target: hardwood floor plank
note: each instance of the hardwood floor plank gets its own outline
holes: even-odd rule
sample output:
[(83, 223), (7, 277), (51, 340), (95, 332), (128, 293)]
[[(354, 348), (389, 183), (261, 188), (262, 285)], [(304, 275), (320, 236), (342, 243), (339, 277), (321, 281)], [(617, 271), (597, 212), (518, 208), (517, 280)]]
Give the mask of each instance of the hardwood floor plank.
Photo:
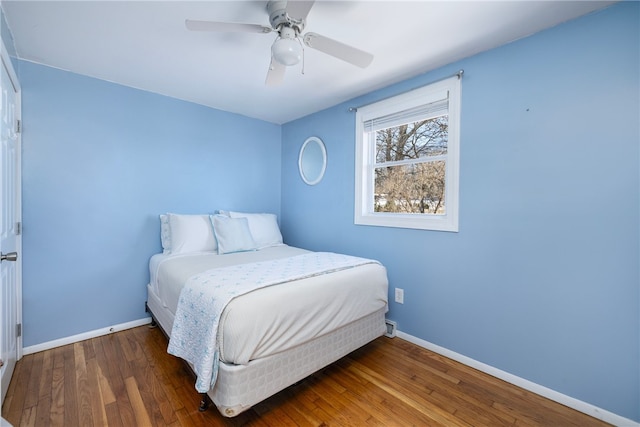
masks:
[[(382, 400), (380, 407), (391, 413), (395, 419), (405, 425), (418, 426), (441, 427), (448, 427), (448, 424), (436, 421), (434, 418), (425, 416), (422, 412), (410, 409), (408, 411), (406, 406), (403, 406), (404, 402), (399, 399), (393, 398)], [(426, 406), (422, 409), (425, 411), (429, 410), (429, 406)]]
[(195, 424), (188, 413), (187, 412), (185, 408), (181, 408), (176, 411), (176, 416), (181, 426), (195, 426)]
[[(404, 360), (396, 354), (387, 354), (388, 357), (380, 358), (377, 348), (376, 353), (358, 355), (357, 361), (365, 365), (377, 373), (385, 377), (392, 378), (394, 383), (401, 385), (403, 389), (411, 390), (414, 394), (422, 396), (430, 394), (433, 390), (433, 376), (429, 375), (430, 371), (412, 365), (411, 363)], [(389, 360), (393, 360), (393, 363), (388, 363)], [(440, 380), (436, 375), (435, 380)], [(458, 382), (455, 379), (453, 383)]]
[(46, 351), (38, 353), (43, 355), (43, 362), (41, 374), (39, 379), (38, 396), (39, 400), (47, 396), (50, 400), (51, 393), (51, 389), (53, 372), (53, 351)]
[(282, 399), (282, 408), (298, 426), (317, 426), (322, 425), (323, 421), (312, 412), (304, 409), (294, 403), (293, 394), (297, 388), (293, 387), (285, 390), (281, 393), (286, 397)]
[(109, 357), (119, 361), (116, 365), (120, 372), (121, 376), (123, 380), (130, 377), (134, 375), (134, 368), (125, 355), (124, 351), (121, 346), (119, 338), (120, 334), (112, 334), (107, 336), (108, 340), (107, 339), (108, 345)]
[(150, 412), (151, 418), (155, 421), (154, 424), (160, 423), (160, 418), (163, 424), (170, 424), (176, 421), (176, 417), (172, 405), (168, 400), (163, 390), (153, 372), (151, 367), (147, 365), (145, 360), (145, 366), (136, 367), (134, 376), (138, 384), (140, 390), (140, 394), (147, 408)]
[(331, 398), (325, 400), (327, 404), (336, 410), (339, 415), (335, 420), (340, 424), (347, 425), (356, 425), (362, 422), (362, 420), (366, 420), (370, 417), (370, 413), (364, 410), (357, 405), (353, 405), (350, 399), (345, 396), (347, 389), (341, 386), (336, 382), (327, 374), (321, 375), (310, 377), (311, 385), (316, 393), (322, 396), (331, 396)]
[(118, 356), (114, 348), (114, 341), (111, 335), (102, 337), (94, 343), (95, 352), (98, 363), (107, 381), (109, 388), (113, 394), (114, 401), (117, 406), (120, 418), (125, 427), (135, 425), (135, 417), (125, 389), (124, 379), (118, 366), (126, 362), (117, 358)]
[[(400, 416), (405, 420), (416, 425), (422, 420), (404, 409), (401, 402), (381, 391), (373, 384), (368, 384), (366, 393), (359, 393), (359, 388), (354, 388), (347, 393), (353, 396), (353, 400), (361, 405), (366, 410), (370, 413), (372, 417), (384, 424), (389, 425), (395, 425)], [(404, 413), (398, 414), (395, 413), (396, 409)], [(388, 410), (388, 406), (393, 406), (393, 410)], [(370, 396), (375, 396), (374, 400), (370, 399)]]
[(2, 411), (4, 417), (8, 419), (15, 419), (19, 420), (22, 418), (22, 414), (26, 398), (28, 379), (33, 361), (33, 357), (32, 357), (22, 363), (17, 363), (14, 372), (13, 377), (7, 392), (7, 397), (11, 393), (10, 405)]
[[(255, 410), (258, 415), (260, 420), (268, 425), (276, 425), (286, 427), (300, 427), (282, 408), (277, 401), (279, 397), (275, 397), (274, 402), (262, 402), (256, 406)], [(232, 424), (234, 421), (229, 420)]]
[(86, 360), (89, 360), (95, 358), (95, 350), (93, 344), (93, 339), (89, 339), (81, 342), (83, 346), (84, 356)]
[[(154, 350), (154, 342), (149, 338), (156, 334), (147, 334), (144, 328), (136, 328), (134, 331), (137, 341), (141, 343), (142, 356), (147, 360), (149, 367), (154, 378), (156, 387), (161, 388), (167, 401), (171, 406), (172, 413), (179, 409), (184, 408), (184, 404), (180, 398), (176, 395), (175, 389), (168, 373), (172, 371), (169, 367), (170, 364), (166, 362), (172, 359), (162, 357), (162, 358), (154, 357), (158, 350)], [(164, 406), (160, 409), (164, 415), (167, 410)]]
[[(295, 412), (299, 413), (307, 424), (308, 425), (322, 425), (323, 421), (327, 417), (319, 416), (316, 412), (317, 406), (312, 402), (304, 397), (303, 392), (308, 386), (305, 383), (304, 385), (298, 384), (282, 392), (285, 394), (289, 394), (290, 398), (286, 404), (293, 407)], [(305, 425), (303, 422), (301, 425)]]
[(29, 375), (26, 394), (24, 404), (24, 408), (29, 408), (37, 405), (39, 396), (40, 377), (42, 376), (42, 373), (44, 361), (44, 353), (36, 353), (33, 358), (30, 375)]
[(51, 399), (50, 410), (50, 423), (54, 426), (60, 426), (64, 425), (65, 404), (64, 395), (65, 380), (64, 371), (64, 366), (53, 368), (52, 379)]
[[(491, 402), (484, 403), (476, 401), (460, 392), (458, 386), (461, 380), (447, 373), (448, 371), (447, 366), (443, 364), (429, 369), (421, 369), (419, 365), (414, 360), (405, 365), (403, 369), (409, 381), (414, 382), (426, 390), (430, 387), (431, 391), (423, 397), (433, 404), (463, 420), (472, 423), (467, 417), (462, 416), (465, 412), (464, 408), (467, 408), (477, 415), (476, 419), (487, 421), (493, 417), (485, 417), (485, 414), (491, 412)], [(488, 424), (493, 424), (500, 425), (505, 422), (510, 426), (515, 420), (513, 417), (495, 417), (496, 421)], [(377, 365), (372, 361), (365, 359), (362, 360), (369, 365), (380, 367), (378, 372), (383, 372), (386, 368), (382, 365)], [(399, 364), (407, 360), (396, 354), (390, 354)], [(384, 351), (388, 351), (387, 347)]]
[(36, 425), (39, 427), (47, 427), (51, 425), (50, 413), (51, 409), (51, 395), (47, 396), (41, 396), (38, 402), (36, 413)]
[(135, 354), (135, 351), (129, 339), (130, 334), (115, 334), (114, 345), (116, 341), (124, 356), (124, 360), (131, 362), (136, 360), (137, 358)]
[(411, 390), (406, 389), (402, 392), (393, 387), (393, 380), (379, 374), (372, 369), (356, 361), (353, 368), (359, 371), (359, 374), (374, 384), (386, 391), (391, 395), (405, 404), (419, 411), (433, 422), (437, 422), (443, 425), (457, 426), (462, 427), (468, 427), (469, 425), (461, 420), (458, 420), (445, 410), (431, 406), (427, 412), (423, 409), (429, 406), (424, 398), (428, 393), (422, 395)]
[(76, 368), (74, 350), (74, 345), (72, 344), (64, 347), (64, 366), (63, 370), (64, 380), (64, 405), (63, 409), (64, 413), (64, 425), (69, 426), (73, 426), (80, 425), (79, 415), (78, 398), (75, 368)]
[(105, 408), (106, 419), (107, 417), (107, 423), (109, 427), (124, 427), (121, 416), (119, 410), (119, 405), (115, 401), (112, 403), (106, 404), (104, 410)]
[(351, 405), (359, 406), (363, 410), (370, 415), (371, 422), (367, 419), (368, 424), (377, 424), (372, 421), (374, 420), (383, 425), (392, 425), (397, 421), (389, 412), (385, 410), (379, 405), (384, 399), (376, 395), (373, 391), (378, 388), (370, 384), (365, 385), (353, 380), (349, 378), (345, 379), (344, 373), (341, 373), (336, 376), (336, 381), (340, 382), (344, 380), (343, 384), (349, 388), (344, 394), (344, 398), (349, 400)]
[(398, 338), (380, 338), (293, 386), (284, 390), (234, 418), (224, 418), (213, 405), (205, 412), (198, 412), (200, 396), (194, 388), (195, 380), (182, 361), (166, 353), (167, 341), (160, 330), (144, 326), (23, 357), (18, 363), (3, 406), (3, 414), (15, 427), (34, 426), (167, 426), (177, 427), (206, 426), (375, 426), (563, 426), (603, 427), (607, 424)]
[(91, 392), (88, 383), (88, 369), (85, 355), (84, 346), (82, 342), (73, 344), (75, 367), (75, 381), (78, 406), (78, 413), (79, 425), (86, 426), (93, 425), (93, 415), (91, 407)]
[(95, 366), (98, 383), (100, 390), (100, 395), (104, 405), (117, 402), (114, 394), (108, 381), (103, 372), (101, 367), (96, 358)]
[[(90, 394), (90, 405), (92, 413), (93, 423), (96, 426), (103, 426), (107, 425), (107, 418), (105, 408), (105, 402), (100, 384), (100, 377), (99, 368), (95, 357), (87, 358), (87, 384)], [(92, 344), (90, 348), (94, 348)]]
[(28, 427), (35, 427), (36, 425), (36, 407), (34, 406), (30, 406), (32, 407), (25, 408), (22, 415), (21, 420), (21, 426)]
[(516, 418), (503, 414), (498, 415), (491, 411), (491, 408), (458, 395), (451, 393), (444, 394), (439, 391), (434, 391), (429, 397), (434, 401), (439, 402), (441, 407), (452, 405), (454, 409), (452, 412), (455, 416), (463, 420), (472, 425), (478, 422), (483, 425), (500, 426), (512, 426), (515, 422)]
[[(376, 358), (366, 353), (362, 356), (366, 360), (370, 360), (370, 363), (376, 366), (380, 366), (384, 371), (395, 368), (402, 373), (412, 372), (415, 377), (419, 373), (422, 377), (427, 376), (432, 379), (435, 376), (440, 378), (453, 384), (458, 384), (461, 380), (454, 375), (451, 375), (448, 371), (449, 366), (445, 364), (424, 364), (424, 357), (406, 357), (406, 353), (412, 348), (401, 345), (380, 345), (376, 350)], [(387, 360), (395, 360), (391, 367), (383, 362)], [(427, 383), (422, 385), (429, 388)], [(380, 355), (386, 356), (381, 359)]]
[(322, 411), (322, 413), (327, 414), (337, 425), (352, 425), (349, 421), (349, 417), (346, 413), (344, 405), (331, 399), (325, 398), (326, 396), (318, 382), (313, 382), (313, 379), (311, 379), (310, 385), (306, 392), (307, 395), (316, 407), (318, 409)]
[(133, 410), (136, 422), (136, 425), (142, 426), (146, 426), (157, 425), (151, 423), (151, 420), (140, 395), (138, 385), (134, 377), (129, 377), (125, 379), (125, 385)]

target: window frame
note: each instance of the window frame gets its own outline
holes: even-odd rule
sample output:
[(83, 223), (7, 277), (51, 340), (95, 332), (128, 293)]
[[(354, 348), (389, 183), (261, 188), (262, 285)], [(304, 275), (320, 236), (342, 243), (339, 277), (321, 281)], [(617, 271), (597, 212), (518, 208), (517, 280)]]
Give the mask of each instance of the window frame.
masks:
[[(355, 198), (354, 222), (357, 225), (366, 225), (418, 229), (440, 231), (458, 232), (459, 202), (459, 172), (461, 85), (461, 76), (458, 75), (358, 108), (356, 112)], [(377, 212), (374, 211), (374, 193), (376, 142), (374, 137), (366, 137), (369, 133), (365, 131), (365, 122), (391, 114), (400, 112), (442, 99), (443, 92), (448, 93), (449, 104), (448, 109), (448, 144), (446, 157), (445, 192), (446, 214), (420, 214)]]

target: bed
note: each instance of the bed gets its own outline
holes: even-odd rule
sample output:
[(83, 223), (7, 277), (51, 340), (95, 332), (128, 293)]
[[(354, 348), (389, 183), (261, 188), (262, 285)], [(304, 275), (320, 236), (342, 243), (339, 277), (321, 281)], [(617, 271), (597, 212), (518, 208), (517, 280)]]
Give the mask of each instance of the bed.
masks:
[[(387, 310), (387, 277), (385, 268), (377, 261), (337, 254), (312, 252), (283, 244), (275, 215), (225, 212), (221, 215), (161, 215), (161, 233), (164, 252), (150, 257), (147, 307), (155, 321), (170, 338), (169, 352), (185, 359), (197, 375), (196, 388), (214, 403), (222, 415), (230, 417), (236, 416), (259, 402), (328, 365), (385, 333), (386, 329), (384, 317)], [(203, 308), (212, 305), (199, 292), (212, 286), (228, 289), (227, 278), (240, 276), (251, 285), (243, 291), (230, 296), (215, 317), (201, 314), (202, 307), (194, 308), (201, 300)], [(193, 351), (199, 345), (206, 348), (207, 357), (199, 359), (201, 351)], [(312, 265), (310, 269), (298, 267), (299, 263)], [(213, 371), (211, 380), (203, 366)], [(189, 302), (189, 292), (198, 296)], [(193, 339), (201, 341), (194, 346)]]

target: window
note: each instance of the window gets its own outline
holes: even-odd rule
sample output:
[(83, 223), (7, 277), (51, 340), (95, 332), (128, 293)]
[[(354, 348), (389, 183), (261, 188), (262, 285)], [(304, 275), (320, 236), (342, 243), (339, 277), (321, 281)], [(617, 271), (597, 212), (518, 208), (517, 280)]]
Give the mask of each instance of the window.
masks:
[(357, 109), (356, 117), (355, 224), (458, 232), (459, 131), (460, 103), (460, 78), (458, 75)]

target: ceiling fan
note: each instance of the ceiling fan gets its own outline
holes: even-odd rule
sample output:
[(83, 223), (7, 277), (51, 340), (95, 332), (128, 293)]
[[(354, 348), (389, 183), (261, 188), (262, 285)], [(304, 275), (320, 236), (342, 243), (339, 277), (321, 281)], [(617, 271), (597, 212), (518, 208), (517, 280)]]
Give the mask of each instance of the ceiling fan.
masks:
[(272, 86), (281, 83), (284, 77), (286, 67), (296, 65), (302, 58), (303, 51), (302, 42), (307, 46), (362, 68), (366, 68), (373, 61), (373, 55), (369, 53), (313, 32), (309, 32), (301, 36), (306, 23), (306, 18), (315, 1), (268, 1), (267, 9), (271, 26), (255, 24), (190, 20), (188, 18), (185, 22), (187, 29), (194, 31), (266, 33), (277, 32), (278, 36), (271, 47), (271, 61), (266, 79), (266, 84)]

